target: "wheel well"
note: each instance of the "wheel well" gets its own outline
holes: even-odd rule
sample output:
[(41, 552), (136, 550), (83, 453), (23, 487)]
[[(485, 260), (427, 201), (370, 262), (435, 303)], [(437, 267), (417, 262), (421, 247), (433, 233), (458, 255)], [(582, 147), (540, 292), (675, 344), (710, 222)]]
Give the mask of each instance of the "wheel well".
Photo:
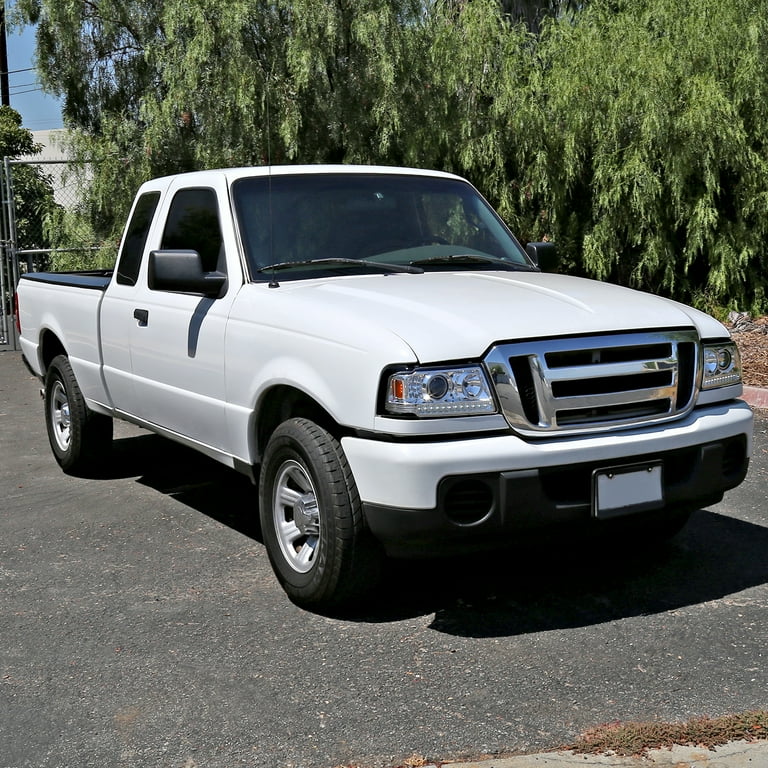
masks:
[(291, 418), (306, 418), (321, 426), (336, 438), (340, 437), (341, 429), (328, 412), (308, 395), (294, 388), (287, 386), (276, 386), (265, 394), (258, 409), (256, 434), (258, 454), (262, 456), (271, 435), (280, 424)]
[(52, 360), (58, 355), (62, 354), (67, 355), (66, 351), (63, 345), (57, 336), (52, 331), (45, 331), (41, 339), (41, 360), (43, 368), (43, 374), (46, 372)]

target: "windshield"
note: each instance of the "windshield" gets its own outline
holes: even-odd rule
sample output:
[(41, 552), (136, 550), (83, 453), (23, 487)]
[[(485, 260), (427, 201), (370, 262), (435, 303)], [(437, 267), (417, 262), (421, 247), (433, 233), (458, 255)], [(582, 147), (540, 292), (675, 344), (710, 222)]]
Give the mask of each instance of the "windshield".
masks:
[(469, 184), (458, 180), (426, 176), (336, 173), (332, 174), (279, 175), (238, 179), (233, 186), (234, 206), (250, 269), (255, 279), (269, 279), (270, 269), (280, 269), (280, 280), (301, 279), (316, 275), (382, 272), (382, 265), (419, 266), (410, 271), (476, 269), (527, 269), (532, 268), (519, 244), (496, 214)]

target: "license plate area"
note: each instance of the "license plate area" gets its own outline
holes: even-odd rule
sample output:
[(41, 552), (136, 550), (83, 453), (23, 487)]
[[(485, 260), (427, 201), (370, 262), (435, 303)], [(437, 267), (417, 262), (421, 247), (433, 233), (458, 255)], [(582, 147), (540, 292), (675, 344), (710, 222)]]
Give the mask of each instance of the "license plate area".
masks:
[(662, 508), (664, 504), (662, 462), (647, 462), (647, 463), (598, 469), (593, 472), (592, 481), (592, 516), (601, 519), (610, 518)]

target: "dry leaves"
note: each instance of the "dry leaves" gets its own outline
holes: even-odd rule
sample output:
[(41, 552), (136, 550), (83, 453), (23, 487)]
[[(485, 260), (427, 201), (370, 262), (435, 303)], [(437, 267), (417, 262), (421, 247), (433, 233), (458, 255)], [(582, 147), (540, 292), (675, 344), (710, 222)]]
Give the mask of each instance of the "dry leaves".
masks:
[[(747, 323), (730, 323), (730, 329), (739, 349), (741, 355), (744, 383), (749, 386), (768, 387), (768, 315), (755, 320), (751, 320)], [(745, 330), (740, 330), (741, 325)]]

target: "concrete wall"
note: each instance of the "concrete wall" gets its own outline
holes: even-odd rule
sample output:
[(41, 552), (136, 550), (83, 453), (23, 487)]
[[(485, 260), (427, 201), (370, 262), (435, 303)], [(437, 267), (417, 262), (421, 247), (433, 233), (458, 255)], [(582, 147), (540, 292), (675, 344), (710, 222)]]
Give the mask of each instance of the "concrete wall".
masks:
[[(79, 199), (78, 183), (66, 173), (68, 157), (66, 150), (61, 146), (66, 134), (66, 130), (59, 129), (55, 130), (32, 131), (33, 140), (44, 146), (40, 154), (19, 158), (23, 160), (27, 160), (31, 163), (47, 161), (45, 165), (40, 166), (44, 173), (52, 178), (55, 199), (57, 203), (65, 207), (74, 205)], [(47, 164), (52, 161), (61, 161), (61, 164)]]

